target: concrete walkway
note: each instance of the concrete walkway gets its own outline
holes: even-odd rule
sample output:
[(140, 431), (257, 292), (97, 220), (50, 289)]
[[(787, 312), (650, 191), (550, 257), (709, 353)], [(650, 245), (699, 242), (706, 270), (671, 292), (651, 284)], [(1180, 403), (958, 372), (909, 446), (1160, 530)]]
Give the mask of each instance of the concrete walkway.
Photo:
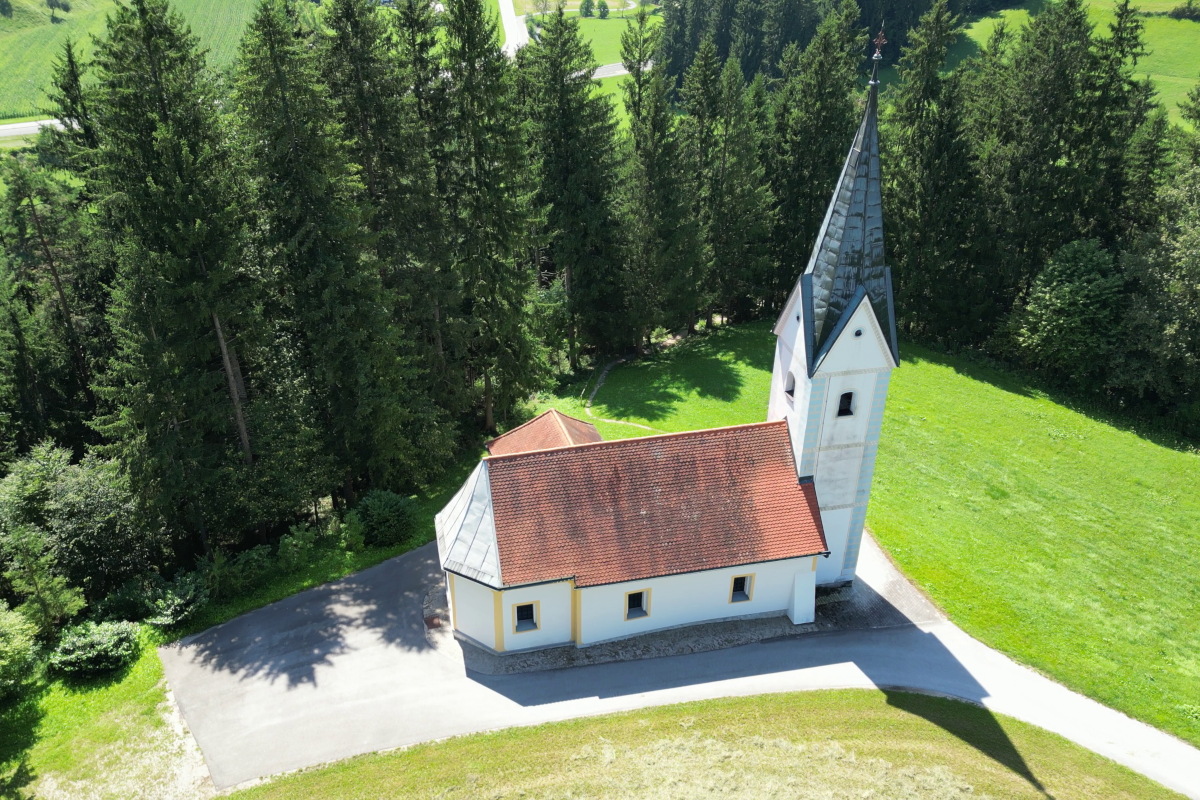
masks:
[[(189, 727), (203, 751), (216, 787), (226, 788), (251, 779), (373, 751), (474, 732), (700, 699), (789, 691), (846, 688), (912, 689), (964, 699), (1053, 731), (1194, 798), (1200, 798), (1200, 750), (1072, 692), (984, 646), (943, 618), (903, 620), (929, 616), (927, 604), (909, 602), (915, 591), (867, 538), (860, 558), (859, 583), (890, 626), (815, 633), (717, 651), (527, 674), (487, 676), (465, 671), (460, 654), (431, 646), (423, 629), (422, 598), (440, 577), (432, 544), (336, 583), (310, 590), (160, 650), (167, 678)], [(1010, 744), (995, 757), (1040, 787), (1016, 748)]]

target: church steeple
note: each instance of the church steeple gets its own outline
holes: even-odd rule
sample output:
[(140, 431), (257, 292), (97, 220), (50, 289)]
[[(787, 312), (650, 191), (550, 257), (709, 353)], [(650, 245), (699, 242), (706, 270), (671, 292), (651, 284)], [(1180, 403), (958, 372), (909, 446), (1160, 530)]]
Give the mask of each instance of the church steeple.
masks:
[(882, 47), (886, 42), (882, 30), (874, 43), (873, 69), (863, 118), (841, 172), (807, 267), (789, 298), (775, 330), (778, 336), (791, 315), (799, 314), (804, 320), (808, 373), (812, 375), (863, 298), (869, 298), (894, 361), (899, 363), (890, 270), (885, 264), (878, 126), (878, 71)]

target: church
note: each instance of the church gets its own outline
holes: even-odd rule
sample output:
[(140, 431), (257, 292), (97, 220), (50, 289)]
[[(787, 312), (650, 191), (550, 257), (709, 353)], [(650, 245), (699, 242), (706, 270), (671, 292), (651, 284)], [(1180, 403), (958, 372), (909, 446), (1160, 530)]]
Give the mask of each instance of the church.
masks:
[(440, 563), (446, 574), (451, 623), (457, 637), (495, 654), (575, 644), (579, 647), (697, 623), (786, 615), (795, 625), (814, 621), (816, 588), (854, 581), (890, 375), (899, 362), (890, 270), (885, 267), (877, 115), (879, 58), (877, 50), (864, 115), (840, 175), (806, 270), (796, 283), (775, 326), (776, 346), (766, 422), (605, 442), (592, 424), (551, 410), (489, 442), (488, 452), (435, 521)]

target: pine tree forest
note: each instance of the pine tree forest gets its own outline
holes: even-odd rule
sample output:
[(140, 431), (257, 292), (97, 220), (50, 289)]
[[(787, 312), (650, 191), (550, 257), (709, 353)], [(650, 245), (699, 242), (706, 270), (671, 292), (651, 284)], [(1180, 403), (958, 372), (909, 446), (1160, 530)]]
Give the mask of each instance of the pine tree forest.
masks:
[(901, 336), (946, 350), (975, 352), (1096, 402), (1170, 420), (1191, 437), (1200, 433), (1200, 134), (1200, 85), (1180, 109), (1191, 127), (1175, 126), (1136, 67), (1145, 50), (1139, 16), (1118, 0), (1112, 25), (1094, 28), (1080, 0), (1052, 0), (1019, 32), (999, 24), (986, 48), (950, 70), (945, 59), (968, 7), (961, 1), (670, 0), (632, 15), (622, 38), (624, 123), (591, 75), (598, 64), (574, 14), (550, 11), (533, 42), (508, 58), (483, 0), (449, 0), (441, 12), (425, 0), (323, 0), (260, 0), (233, 68), (218, 73), (168, 0), (127, 0), (86, 59), (68, 42), (55, 68), (52, 111), (63, 124), (0, 159), (0, 603), (23, 606), (47, 630), (89, 606), (116, 609), (142, 595), (147, 613), (178, 621), (206, 593), (236, 592), (236, 563), (295, 556), (323, 517), (347, 543), (381, 541), (413, 512), (407, 500), (493, 432), (521, 421), (531, 396), (622, 355), (645, 353), (666, 338), (775, 315), (805, 267), (864, 105), (872, 38), (887, 17), (885, 61), (898, 69), (880, 100), (887, 243)]

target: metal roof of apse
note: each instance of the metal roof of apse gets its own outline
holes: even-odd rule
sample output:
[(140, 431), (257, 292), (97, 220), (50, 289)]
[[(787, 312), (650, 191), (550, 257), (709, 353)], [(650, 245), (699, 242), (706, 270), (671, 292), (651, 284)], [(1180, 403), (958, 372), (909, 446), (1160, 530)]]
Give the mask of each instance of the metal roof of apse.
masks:
[(869, 298), (894, 359), (899, 362), (890, 271), (885, 262), (878, 124), (878, 67), (881, 56), (877, 50), (864, 115), (838, 180), (806, 270), (794, 288), (775, 328), (776, 335), (780, 334), (787, 319), (796, 312), (796, 304), (802, 301), (809, 372), (813, 373), (831, 346), (843, 316), (852, 313), (857, 306), (860, 292)]

